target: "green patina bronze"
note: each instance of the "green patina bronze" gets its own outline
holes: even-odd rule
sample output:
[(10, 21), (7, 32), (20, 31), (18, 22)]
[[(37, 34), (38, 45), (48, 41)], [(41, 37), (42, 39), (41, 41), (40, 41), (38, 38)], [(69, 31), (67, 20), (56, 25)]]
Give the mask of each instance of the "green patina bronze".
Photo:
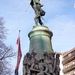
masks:
[(29, 51), (31, 54), (32, 50), (36, 50), (36, 52), (41, 54), (45, 51), (47, 51), (49, 53), (53, 52), (51, 40), (51, 38), (53, 35), (53, 33), (47, 28), (49, 27), (43, 26), (34, 26), (32, 30), (29, 32), (28, 36), (30, 40), (30, 46)]

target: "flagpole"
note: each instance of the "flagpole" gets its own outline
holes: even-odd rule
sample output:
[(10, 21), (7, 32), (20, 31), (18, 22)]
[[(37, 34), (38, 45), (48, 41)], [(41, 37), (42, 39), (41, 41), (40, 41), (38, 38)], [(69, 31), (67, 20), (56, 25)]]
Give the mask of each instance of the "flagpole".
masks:
[(21, 31), (22, 30), (19, 30), (19, 34)]
[(19, 30), (19, 36), (20, 38), (20, 34), (21, 30)]

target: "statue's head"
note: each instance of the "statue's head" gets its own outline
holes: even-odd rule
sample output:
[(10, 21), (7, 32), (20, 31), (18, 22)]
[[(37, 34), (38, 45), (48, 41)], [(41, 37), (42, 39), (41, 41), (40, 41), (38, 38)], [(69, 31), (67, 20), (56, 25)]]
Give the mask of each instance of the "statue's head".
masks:
[(29, 53), (27, 53), (26, 56), (29, 57), (32, 55)]
[(32, 50), (31, 55), (34, 56), (37, 54), (35, 50)]

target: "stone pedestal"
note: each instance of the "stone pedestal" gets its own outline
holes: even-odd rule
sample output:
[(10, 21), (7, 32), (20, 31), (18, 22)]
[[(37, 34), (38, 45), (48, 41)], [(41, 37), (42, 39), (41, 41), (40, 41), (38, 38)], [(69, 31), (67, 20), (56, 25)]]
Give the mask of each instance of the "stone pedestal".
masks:
[(37, 53), (41, 54), (45, 51), (47, 51), (49, 53), (53, 52), (51, 40), (51, 38), (53, 34), (48, 28), (49, 27), (43, 26), (34, 26), (30, 32), (29, 32), (28, 36), (30, 40), (30, 44), (29, 51), (31, 54), (32, 50), (36, 50)]
[(53, 33), (47, 28), (49, 27), (43, 26), (34, 26), (31, 31), (30, 31), (28, 35), (30, 40), (30, 43), (29, 52), (25, 54), (27, 55), (24, 56), (23, 65), (23, 75), (60, 75), (60, 66), (59, 68), (60, 60), (59, 59), (60, 55), (54, 52), (53, 52), (51, 40)]

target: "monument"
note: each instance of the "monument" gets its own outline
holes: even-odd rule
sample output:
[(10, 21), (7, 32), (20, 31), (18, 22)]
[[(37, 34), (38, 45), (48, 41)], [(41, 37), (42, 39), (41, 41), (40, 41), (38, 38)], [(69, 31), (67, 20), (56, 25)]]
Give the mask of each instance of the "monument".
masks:
[(30, 4), (33, 9), (35, 13), (35, 17), (34, 18), (35, 24), (32, 29), (29, 33), (28, 36), (30, 40), (29, 52), (24, 56), (23, 63), (23, 75), (60, 75), (60, 66), (59, 68), (60, 61), (59, 59), (60, 55), (54, 52), (54, 50), (52, 48), (52, 44), (51, 39), (53, 35), (52, 31), (46, 26), (44, 25), (41, 19), (43, 15), (44, 16), (45, 15), (45, 11), (42, 9), (43, 5), (40, 1), (41, 0), (31, 0)]

